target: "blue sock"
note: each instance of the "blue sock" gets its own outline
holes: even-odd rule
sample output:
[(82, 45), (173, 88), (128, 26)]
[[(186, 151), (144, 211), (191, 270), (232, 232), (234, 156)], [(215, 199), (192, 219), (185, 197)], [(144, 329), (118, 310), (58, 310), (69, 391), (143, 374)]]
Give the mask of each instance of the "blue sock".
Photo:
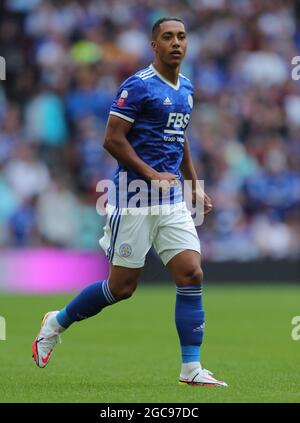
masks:
[(177, 287), (176, 289), (177, 295), (176, 296), (175, 319), (177, 330), (179, 336), (182, 356), (182, 363), (199, 362), (200, 360), (200, 349), (202, 342), (204, 330), (204, 312), (202, 308), (202, 286), (189, 286), (185, 287)]
[(93, 316), (97, 314), (105, 307), (115, 303), (117, 300), (113, 296), (110, 290), (107, 279), (103, 281), (94, 283), (85, 288), (63, 309), (57, 314), (56, 318), (59, 324), (66, 329), (73, 323)]

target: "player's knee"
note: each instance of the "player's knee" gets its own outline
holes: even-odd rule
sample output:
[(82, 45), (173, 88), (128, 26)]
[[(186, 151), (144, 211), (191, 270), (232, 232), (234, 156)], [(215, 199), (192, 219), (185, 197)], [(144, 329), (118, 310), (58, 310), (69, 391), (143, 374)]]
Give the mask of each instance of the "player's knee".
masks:
[(203, 272), (200, 266), (196, 266), (198, 267), (192, 267), (183, 273), (183, 274), (178, 281), (176, 281), (178, 285), (192, 286), (193, 285), (201, 285), (203, 281)]
[(133, 294), (135, 290), (135, 287), (129, 286), (127, 287), (123, 287), (123, 288), (119, 290), (118, 295), (118, 300), (122, 300), (129, 299)]
[(112, 286), (111, 289), (112, 293), (117, 300), (119, 301), (124, 300), (130, 298), (133, 294), (137, 286), (137, 281), (135, 280), (125, 280), (127, 281), (122, 281), (122, 284), (118, 284), (117, 286)]

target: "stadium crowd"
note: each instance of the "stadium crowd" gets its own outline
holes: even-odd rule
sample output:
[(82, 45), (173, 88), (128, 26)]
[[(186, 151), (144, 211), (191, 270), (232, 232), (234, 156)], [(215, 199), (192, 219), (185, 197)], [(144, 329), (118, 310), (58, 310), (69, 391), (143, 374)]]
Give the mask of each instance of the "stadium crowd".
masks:
[(205, 186), (214, 203), (214, 212), (199, 231), (204, 257), (213, 260), (245, 260), (267, 258), (300, 258), (300, 84), (291, 78), (291, 58), (300, 54), (300, 14), (298, 2), (290, 0), (125, 0), (5, 0), (0, 7), (0, 55), (6, 59), (6, 81), (1, 81), (0, 90), (0, 247), (25, 247), (45, 245), (97, 250), (104, 219), (96, 213), (95, 206), (98, 194), (95, 188), (100, 179), (112, 177), (116, 162), (101, 148), (109, 107), (122, 80), (153, 61), (149, 41), (152, 23), (162, 16), (177, 16), (185, 20), (189, 35), (189, 48), (182, 70), (195, 84), (195, 105), (188, 133), (199, 178), (205, 180)]

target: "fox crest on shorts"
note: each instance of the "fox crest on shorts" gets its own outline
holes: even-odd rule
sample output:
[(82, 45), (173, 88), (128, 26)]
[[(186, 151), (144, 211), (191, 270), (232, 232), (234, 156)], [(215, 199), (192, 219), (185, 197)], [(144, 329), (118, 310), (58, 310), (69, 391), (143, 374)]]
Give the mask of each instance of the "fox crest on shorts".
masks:
[(125, 257), (125, 258), (130, 256), (132, 253), (132, 249), (130, 245), (131, 244), (125, 243), (124, 243), (120, 245), (119, 250), (120, 256)]

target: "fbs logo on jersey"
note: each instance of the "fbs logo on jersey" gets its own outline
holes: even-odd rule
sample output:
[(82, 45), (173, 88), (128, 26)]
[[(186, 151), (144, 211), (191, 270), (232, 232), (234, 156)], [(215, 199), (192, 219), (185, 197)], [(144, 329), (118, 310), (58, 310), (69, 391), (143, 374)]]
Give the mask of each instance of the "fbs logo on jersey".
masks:
[(123, 90), (121, 93), (120, 97), (117, 103), (118, 104), (116, 105), (121, 107), (125, 105), (127, 97), (128, 97), (128, 92), (127, 90)]

